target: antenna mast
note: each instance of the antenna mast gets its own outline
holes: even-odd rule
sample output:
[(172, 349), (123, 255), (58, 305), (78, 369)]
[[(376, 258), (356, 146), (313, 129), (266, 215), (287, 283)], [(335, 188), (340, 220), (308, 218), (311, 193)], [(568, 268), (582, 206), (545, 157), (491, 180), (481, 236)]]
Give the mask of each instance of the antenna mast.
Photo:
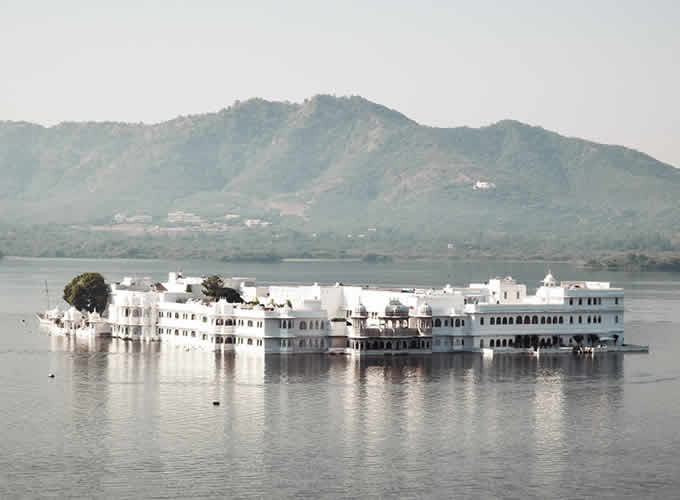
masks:
[(45, 280), (45, 291), (47, 303), (47, 310), (50, 310), (49, 291), (48, 288), (47, 280)]

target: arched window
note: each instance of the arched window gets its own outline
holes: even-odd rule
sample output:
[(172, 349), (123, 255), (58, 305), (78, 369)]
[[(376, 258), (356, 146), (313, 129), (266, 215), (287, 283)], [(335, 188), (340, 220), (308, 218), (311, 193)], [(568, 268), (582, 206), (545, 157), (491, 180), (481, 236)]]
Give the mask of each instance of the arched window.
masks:
[[(480, 319), (480, 325), (484, 325), (484, 319), (482, 316)], [(456, 322), (456, 326), (459, 326), (458, 321), (457, 319)]]
[(591, 322), (591, 316), (587, 316), (587, 323), (590, 324)]
[(386, 349), (391, 350), (392, 348), (391, 342), (388, 341), (386, 344)]
[(553, 324), (557, 324), (558, 320), (556, 316), (554, 316), (553, 319)]
[(547, 324), (551, 324), (552, 323), (552, 319), (551, 317), (547, 317)]
[(495, 343), (494, 339), (491, 339), (490, 342), (490, 346), (491, 348), (495, 347)]
[(441, 321), (438, 317), (436, 320), (435, 318), (434, 325), (436, 327), (441, 327)]
[(492, 317), (490, 319), (490, 325), (495, 325), (495, 319), (496, 318)]
[(559, 324), (563, 324), (564, 323), (564, 319), (563, 316), (560, 316), (559, 319)]
[(507, 345), (507, 339), (503, 339), (502, 343), (502, 347), (506, 347)]
[[(460, 327), (461, 325), (460, 319), (456, 319), (455, 321), (455, 325), (456, 327)], [(483, 318), (481, 318), (480, 321), (481, 324), (483, 324)]]
[(299, 329), (302, 330), (303, 330), (307, 329), (307, 325), (305, 321), (300, 321), (299, 325)]
[(509, 317), (508, 319), (508, 323), (509, 325), (513, 325), (514, 318), (513, 317)]
[(538, 316), (533, 316), (532, 319), (532, 324), (538, 324)]
[(502, 323), (503, 325), (507, 325), (507, 317), (503, 317), (502, 319)]
[(484, 348), (484, 340), (482, 339), (480, 339), (480, 348)]
[(317, 319), (315, 322), (315, 329), (319, 329), (319, 322)]
[(325, 328), (325, 322), (322, 320), (320, 323), (320, 329), (324, 330)]
[(543, 316), (541, 316), (540, 320), (541, 324), (545, 324), (546, 322), (546, 318)]
[(247, 326), (250, 327), (254, 326), (253, 325), (253, 324), (252, 320), (248, 320), (247, 322)]
[(498, 317), (496, 319), (496, 325), (501, 325), (502, 323), (501, 319), (502, 318)]
[(517, 316), (516, 319), (516, 324), (522, 324), (522, 316)]
[(304, 347), (304, 340), (300, 339), (302, 340), (299, 340), (299, 347)]
[(579, 316), (578, 319), (578, 323), (581, 324), (582, 322), (582, 316)]
[(573, 316), (570, 316), (569, 319), (569, 323), (572, 324), (574, 323), (574, 319)]
[(526, 324), (530, 324), (531, 322), (531, 320), (529, 316), (525, 316), (524, 319), (523, 323)]

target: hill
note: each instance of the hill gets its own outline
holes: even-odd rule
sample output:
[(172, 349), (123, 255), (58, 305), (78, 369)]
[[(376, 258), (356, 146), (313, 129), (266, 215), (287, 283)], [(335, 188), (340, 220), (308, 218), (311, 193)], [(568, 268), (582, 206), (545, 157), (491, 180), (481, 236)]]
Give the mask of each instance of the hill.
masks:
[(439, 238), (461, 245), (535, 246), (535, 242), (550, 241), (552, 245), (615, 247), (619, 246), (675, 248), (679, 242), (680, 171), (639, 152), (623, 147), (598, 144), (508, 120), (480, 128), (436, 128), (423, 126), (392, 110), (359, 97), (338, 98), (321, 95), (297, 104), (251, 99), (215, 113), (181, 117), (160, 124), (92, 123), (64, 123), (48, 128), (28, 123), (0, 122), (0, 224), (25, 226), (34, 224), (111, 225), (114, 214), (151, 216), (154, 224), (164, 224), (169, 212), (181, 210), (215, 221), (229, 214), (267, 220), (277, 229), (294, 229), (303, 233), (365, 234), (371, 228), (400, 237)]

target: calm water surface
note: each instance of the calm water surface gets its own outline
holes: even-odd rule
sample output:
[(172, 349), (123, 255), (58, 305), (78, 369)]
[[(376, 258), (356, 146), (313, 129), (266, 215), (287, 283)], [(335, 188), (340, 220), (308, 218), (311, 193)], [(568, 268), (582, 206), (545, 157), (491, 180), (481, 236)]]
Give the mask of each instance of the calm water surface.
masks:
[(44, 279), (49, 283), (51, 305), (55, 304), (66, 281), (82, 271), (101, 271), (109, 280), (128, 275), (165, 277), (168, 270), (183, 269), (186, 274), (221, 273), (225, 275), (256, 276), (260, 282), (333, 282), (436, 286), (484, 280), (491, 275), (509, 274), (532, 285), (546, 274), (545, 264), (385, 264), (294, 263), (246, 265), (202, 262), (3, 259), (0, 266), (0, 498), (29, 497), (259, 497), (570, 498), (678, 498), (680, 494), (680, 280), (679, 274), (586, 272), (563, 265), (550, 266), (558, 278), (606, 279), (626, 288), (626, 342), (651, 344), (650, 354), (606, 355), (585, 359), (568, 356), (539, 358), (499, 356), (492, 360), (465, 354), (360, 361), (338, 356), (310, 356), (250, 358), (111, 340), (93, 341), (51, 337), (37, 331), (34, 312), (45, 308)]

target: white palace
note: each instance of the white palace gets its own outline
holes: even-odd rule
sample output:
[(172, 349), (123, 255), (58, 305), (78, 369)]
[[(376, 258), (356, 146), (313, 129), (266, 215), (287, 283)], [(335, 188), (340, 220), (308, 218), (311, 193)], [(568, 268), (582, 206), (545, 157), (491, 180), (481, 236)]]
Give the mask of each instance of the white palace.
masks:
[(358, 355), (376, 355), (466, 351), (485, 352), (570, 352), (576, 348), (628, 350), (623, 342), (624, 291), (605, 282), (579, 281), (558, 282), (549, 272), (533, 295), (527, 295), (527, 287), (506, 276), (456, 289), (448, 285), (441, 289), (391, 289), (355, 286), (335, 285), (261, 286), (249, 278), (226, 278), (225, 285), (238, 291), (246, 302), (242, 304), (208, 300), (202, 293), (202, 277), (185, 277), (181, 273), (171, 272), (166, 282), (156, 282), (149, 278), (127, 278), (112, 285), (106, 320), (112, 336), (126, 339), (158, 341), (189, 346), (202, 346), (213, 350), (271, 354), (319, 353), (344, 353)]

